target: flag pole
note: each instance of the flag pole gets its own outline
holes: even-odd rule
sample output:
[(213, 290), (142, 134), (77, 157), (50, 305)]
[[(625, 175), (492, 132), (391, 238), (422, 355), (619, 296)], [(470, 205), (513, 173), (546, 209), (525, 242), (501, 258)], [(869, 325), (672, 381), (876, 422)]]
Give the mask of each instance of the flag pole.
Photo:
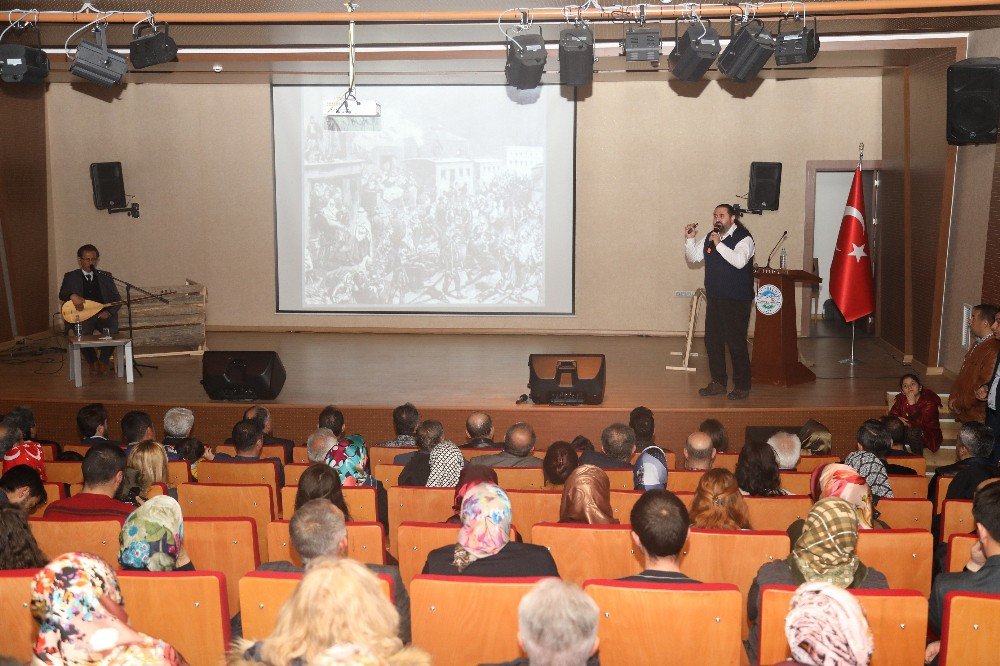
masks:
[[(840, 364), (854, 366), (859, 364), (862, 362), (856, 358), (855, 353), (856, 325), (856, 320), (851, 321), (851, 350), (850, 357), (839, 361)], [(862, 141), (859, 145), (859, 153), (858, 170), (860, 171), (863, 161), (864, 145)]]

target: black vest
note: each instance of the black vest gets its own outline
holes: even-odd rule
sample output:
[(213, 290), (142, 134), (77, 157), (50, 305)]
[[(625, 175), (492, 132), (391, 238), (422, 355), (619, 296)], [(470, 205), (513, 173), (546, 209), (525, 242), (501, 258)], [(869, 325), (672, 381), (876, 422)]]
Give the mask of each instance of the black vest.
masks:
[[(736, 268), (724, 259), (715, 249), (710, 253), (706, 250), (711, 244), (707, 237), (703, 249), (705, 264), (705, 287), (708, 297), (738, 300), (753, 300), (754, 294), (753, 254), (743, 268)], [(732, 234), (720, 242), (733, 250), (739, 242), (751, 235), (744, 227), (737, 225)]]
[(83, 276), (83, 293), (81, 294), (85, 299), (103, 303), (105, 303), (98, 280), (98, 277), (95, 273), (92, 280), (88, 280), (85, 274)]

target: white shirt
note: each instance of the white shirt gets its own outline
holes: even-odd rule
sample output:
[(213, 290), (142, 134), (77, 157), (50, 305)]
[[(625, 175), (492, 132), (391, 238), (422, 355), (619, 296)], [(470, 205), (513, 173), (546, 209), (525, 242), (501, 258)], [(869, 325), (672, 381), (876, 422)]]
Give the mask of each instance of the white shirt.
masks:
[(91, 272), (82, 271), (85, 278), (85, 279), (90, 280), (93, 278), (94, 274), (95, 273)]
[[(755, 246), (752, 236), (748, 236), (736, 244), (735, 248), (731, 249), (721, 242), (712, 249), (718, 251), (720, 256), (734, 267), (738, 269), (744, 267), (755, 253)], [(705, 236), (701, 238), (687, 238), (685, 242), (685, 254), (688, 261), (692, 263), (700, 262), (704, 260), (703, 248)], [(730, 228), (728, 232), (721, 236), (723, 241), (734, 233), (737, 227), (735, 223)]]

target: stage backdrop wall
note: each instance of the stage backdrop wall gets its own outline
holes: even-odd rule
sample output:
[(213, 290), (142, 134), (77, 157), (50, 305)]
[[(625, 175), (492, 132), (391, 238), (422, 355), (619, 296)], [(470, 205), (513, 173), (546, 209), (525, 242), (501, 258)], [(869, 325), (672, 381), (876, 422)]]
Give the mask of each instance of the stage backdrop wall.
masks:
[[(132, 84), (112, 99), (87, 93), (87, 84), (50, 84), (46, 101), (50, 190), (49, 225), (51, 309), (62, 273), (75, 267), (75, 248), (90, 241), (102, 251), (102, 267), (141, 285), (172, 284), (189, 277), (208, 286), (208, 325), (217, 328), (359, 328), (585, 332), (590, 333), (681, 333), (686, 330), (689, 300), (673, 293), (701, 286), (704, 271), (684, 264), (681, 227), (697, 220), (705, 230), (715, 203), (732, 201), (746, 193), (750, 161), (776, 161), (784, 163), (780, 211), (747, 219), (760, 249), (760, 264), (783, 230), (789, 230), (789, 267), (802, 267), (805, 161), (854, 159), (859, 141), (866, 143), (866, 160), (881, 158), (881, 76), (774, 81), (724, 88), (717, 82), (689, 87), (655, 81), (600, 82), (578, 109), (575, 316), (423, 316), (275, 315), (274, 207), (269, 86), (263, 85)], [(126, 188), (142, 206), (140, 220), (94, 210), (88, 171), (90, 162), (122, 161)]]

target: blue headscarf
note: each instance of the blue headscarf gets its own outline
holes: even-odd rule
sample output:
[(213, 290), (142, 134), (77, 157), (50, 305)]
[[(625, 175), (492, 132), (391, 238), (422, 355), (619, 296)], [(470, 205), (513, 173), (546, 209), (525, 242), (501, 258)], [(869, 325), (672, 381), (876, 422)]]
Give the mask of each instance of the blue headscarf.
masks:
[(644, 449), (638, 458), (633, 468), (634, 489), (639, 490), (661, 490), (666, 488), (668, 471), (665, 454), (662, 449), (654, 445)]

